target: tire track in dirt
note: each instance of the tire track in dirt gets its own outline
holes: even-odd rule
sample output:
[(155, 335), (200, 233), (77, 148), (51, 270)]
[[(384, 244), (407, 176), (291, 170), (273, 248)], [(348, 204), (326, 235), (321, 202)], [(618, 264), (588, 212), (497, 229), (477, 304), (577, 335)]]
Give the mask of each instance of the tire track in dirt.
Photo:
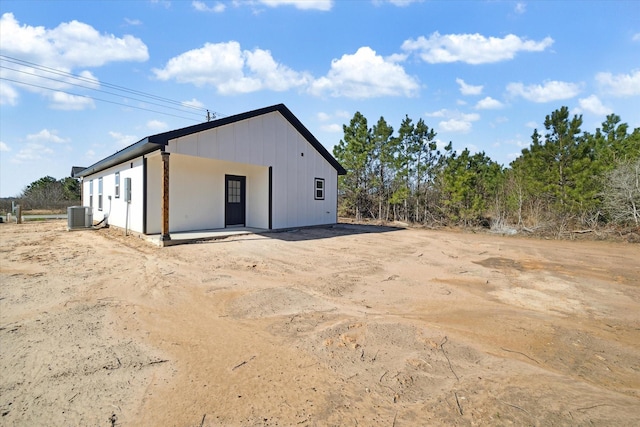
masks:
[(372, 233), (368, 227), (329, 227), (260, 236), (242, 236), (216, 242), (157, 249), (115, 230), (66, 233), (63, 224), (26, 224), (22, 227), (1, 228), (0, 301), (0, 408), (4, 425), (18, 425), (23, 418), (37, 425), (52, 413), (54, 424), (131, 425), (398, 425), (633, 425), (640, 416), (639, 393), (640, 291), (638, 283), (640, 249), (633, 245), (602, 242), (554, 242), (445, 231), (401, 230)]

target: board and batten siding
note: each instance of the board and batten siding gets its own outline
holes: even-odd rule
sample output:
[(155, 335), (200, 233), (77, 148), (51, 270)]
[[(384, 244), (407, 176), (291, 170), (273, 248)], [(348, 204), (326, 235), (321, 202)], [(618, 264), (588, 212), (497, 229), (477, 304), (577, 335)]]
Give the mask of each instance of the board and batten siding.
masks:
[[(83, 193), (83, 202), (85, 206), (89, 206), (90, 182), (93, 181), (93, 198), (92, 208), (94, 224), (100, 222), (108, 215), (108, 224), (123, 228), (128, 227), (128, 229), (139, 233), (143, 233), (143, 159), (140, 157), (94, 174), (83, 177), (82, 189)], [(125, 178), (131, 178), (132, 184), (132, 199), (127, 211), (127, 204), (124, 198)], [(98, 209), (98, 182), (101, 177), (103, 181), (103, 205), (102, 210)], [(119, 197), (115, 195), (116, 172), (120, 174)]]
[[(220, 227), (224, 227), (224, 174), (247, 175), (247, 227), (268, 228), (268, 168), (272, 166), (272, 228), (276, 229), (302, 226), (332, 224), (337, 221), (336, 207), (337, 193), (337, 171), (278, 111), (170, 140), (166, 151), (171, 153), (170, 160), (170, 230), (197, 229), (198, 220), (205, 224), (201, 213), (193, 213), (193, 209), (222, 213)], [(315, 200), (315, 178), (325, 179), (325, 200)], [(193, 187), (193, 194), (183, 195), (179, 193)], [(150, 204), (149, 212), (157, 209)], [(149, 201), (154, 198), (149, 191)], [(150, 234), (156, 231), (149, 229)], [(204, 228), (220, 228), (214, 226)], [(217, 191), (221, 192), (218, 199)]]

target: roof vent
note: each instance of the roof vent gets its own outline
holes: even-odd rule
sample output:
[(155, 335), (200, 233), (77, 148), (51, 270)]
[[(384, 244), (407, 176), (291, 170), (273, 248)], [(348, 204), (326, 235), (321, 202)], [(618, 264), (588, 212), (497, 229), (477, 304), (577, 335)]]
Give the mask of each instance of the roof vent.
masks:
[(93, 212), (91, 207), (85, 206), (72, 206), (67, 208), (68, 227), (68, 231), (80, 229), (84, 229), (91, 228), (93, 224)]

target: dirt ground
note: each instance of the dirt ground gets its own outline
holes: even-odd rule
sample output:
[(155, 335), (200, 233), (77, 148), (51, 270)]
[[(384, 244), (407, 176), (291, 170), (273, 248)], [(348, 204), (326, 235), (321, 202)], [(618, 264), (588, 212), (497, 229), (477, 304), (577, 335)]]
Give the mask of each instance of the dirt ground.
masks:
[(538, 240), (485, 234), (349, 225), (235, 237), (211, 242), (158, 248), (116, 230), (68, 232), (64, 221), (0, 225), (0, 425), (135, 426), (309, 426), (542, 425), (635, 426), (640, 418), (640, 244)]

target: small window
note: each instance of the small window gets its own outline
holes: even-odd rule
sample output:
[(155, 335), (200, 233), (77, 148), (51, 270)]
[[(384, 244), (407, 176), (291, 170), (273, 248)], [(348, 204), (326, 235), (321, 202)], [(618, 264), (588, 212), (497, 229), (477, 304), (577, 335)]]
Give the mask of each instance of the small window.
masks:
[(314, 197), (315, 200), (324, 200), (325, 198), (325, 180), (321, 178), (315, 178), (315, 183), (314, 188), (315, 192)]
[(93, 180), (90, 180), (89, 183), (89, 205), (92, 209), (93, 207)]
[(228, 203), (241, 203), (241, 182), (236, 180), (228, 180)]
[(120, 194), (120, 174), (121, 173), (117, 172), (115, 174), (115, 198), (119, 198)]
[(103, 208), (103, 178), (99, 178), (98, 189), (98, 210), (102, 210)]

